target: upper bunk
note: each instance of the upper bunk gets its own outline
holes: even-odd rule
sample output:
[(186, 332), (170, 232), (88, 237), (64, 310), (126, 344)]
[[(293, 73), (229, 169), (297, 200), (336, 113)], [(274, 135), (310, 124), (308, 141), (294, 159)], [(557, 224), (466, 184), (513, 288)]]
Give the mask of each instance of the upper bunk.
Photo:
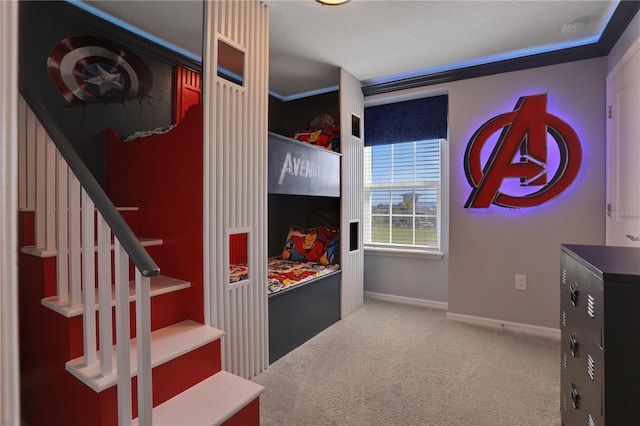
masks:
[(277, 134), (269, 132), (268, 137), (268, 193), (275, 194), (333, 197), (340, 198), (340, 192), (341, 154), (303, 142)]

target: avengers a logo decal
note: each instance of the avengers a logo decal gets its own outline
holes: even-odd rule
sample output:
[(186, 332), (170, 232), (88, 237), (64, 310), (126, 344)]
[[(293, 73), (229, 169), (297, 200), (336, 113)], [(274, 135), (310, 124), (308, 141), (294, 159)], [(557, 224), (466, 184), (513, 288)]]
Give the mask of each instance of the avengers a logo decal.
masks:
[[(471, 138), (466, 149), (464, 166), (467, 179), (473, 189), (465, 204), (465, 208), (488, 208), (491, 204), (511, 208), (520, 208), (537, 206), (554, 199), (570, 186), (578, 174), (582, 158), (582, 152), (579, 139), (573, 128), (561, 119), (547, 112), (547, 94), (520, 97), (513, 111), (499, 115), (489, 120), (480, 127)], [(508, 194), (500, 192), (505, 180), (511, 178), (519, 178), (519, 187), (531, 187), (531, 192), (521, 195)], [(555, 170), (549, 170), (547, 134), (556, 142), (560, 157)], [(483, 167), (481, 157), (483, 148), (489, 139), (501, 129), (501, 133)]]

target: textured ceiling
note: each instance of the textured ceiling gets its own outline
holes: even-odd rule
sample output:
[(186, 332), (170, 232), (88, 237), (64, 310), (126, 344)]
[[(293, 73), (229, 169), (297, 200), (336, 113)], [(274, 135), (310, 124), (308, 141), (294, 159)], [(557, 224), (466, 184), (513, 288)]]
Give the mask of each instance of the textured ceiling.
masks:
[[(324, 6), (312, 0), (263, 0), (270, 10), (270, 91), (284, 98), (337, 86), (339, 79), (339, 68), (343, 67), (366, 85), (379, 83), (539, 53), (596, 42), (616, 7), (619, 1), (544, 0), (540, 1), (455, 1), (353, 0), (341, 6)], [(199, 58), (202, 50), (203, 4), (199, 1), (89, 1), (85, 3)], [(563, 33), (560, 27), (573, 20), (580, 20), (584, 25), (573, 32)]]

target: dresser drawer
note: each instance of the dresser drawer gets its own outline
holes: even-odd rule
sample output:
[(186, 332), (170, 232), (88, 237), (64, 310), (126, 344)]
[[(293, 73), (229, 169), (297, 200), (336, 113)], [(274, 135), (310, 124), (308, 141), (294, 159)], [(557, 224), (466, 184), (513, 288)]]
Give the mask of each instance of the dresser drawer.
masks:
[(637, 407), (640, 396), (640, 369), (637, 364), (640, 357), (640, 340), (636, 337), (640, 326), (640, 248), (585, 245), (563, 245), (561, 254), (560, 301), (561, 357), (561, 394), (560, 407), (563, 426), (623, 426), (640, 424), (640, 411)]
[(561, 338), (561, 381), (563, 385), (569, 384), (569, 388), (564, 389), (563, 394), (568, 397), (572, 408), (581, 412), (585, 412), (595, 420), (603, 416), (603, 390), (604, 358), (603, 351), (591, 337), (586, 335), (586, 339), (581, 339), (579, 333), (564, 331)]
[(566, 327), (572, 328), (593, 338), (601, 348), (603, 343), (603, 331), (602, 327), (603, 309), (603, 285), (601, 280), (571, 257), (565, 254), (562, 256), (561, 291), (561, 328)]

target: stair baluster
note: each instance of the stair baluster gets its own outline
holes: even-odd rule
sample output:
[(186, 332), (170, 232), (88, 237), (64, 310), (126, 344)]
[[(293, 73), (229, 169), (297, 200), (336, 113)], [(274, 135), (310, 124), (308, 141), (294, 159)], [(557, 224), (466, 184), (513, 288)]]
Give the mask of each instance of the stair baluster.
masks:
[(81, 214), (82, 218), (82, 275), (83, 331), (84, 361), (86, 366), (91, 366), (97, 363), (96, 357), (97, 353), (96, 340), (95, 295), (95, 266), (94, 243), (94, 206), (92, 201), (84, 189), (82, 191), (82, 210)]
[[(68, 194), (69, 188), (68, 179), (69, 169), (62, 155), (58, 152), (56, 156), (56, 175), (55, 179), (56, 183), (56, 248), (59, 253), (67, 253), (69, 249), (68, 204)], [(57, 256), (56, 260), (57, 282), (57, 291), (58, 299), (65, 302), (69, 301), (69, 267), (68, 256)]]
[(99, 323), (100, 349), (100, 359), (101, 373), (104, 377), (113, 373), (113, 359), (111, 350), (113, 329), (112, 322), (112, 311), (111, 302), (112, 298), (111, 285), (112, 281), (111, 274), (111, 231), (101, 214), (98, 214), (97, 221), (98, 255), (98, 283), (99, 305)]
[[(115, 306), (116, 318), (120, 319), (116, 323), (117, 367), (117, 397), (118, 401), (131, 401), (132, 397), (132, 391), (130, 379), (131, 374), (130, 349), (130, 328), (129, 293), (128, 289), (129, 275), (128, 266), (129, 262), (129, 258), (125, 250), (121, 246), (117, 238), (114, 242), (114, 263), (115, 285), (115, 292), (116, 306)], [(128, 404), (118, 404), (118, 425), (130, 424), (132, 417), (132, 408), (130, 403)]]

